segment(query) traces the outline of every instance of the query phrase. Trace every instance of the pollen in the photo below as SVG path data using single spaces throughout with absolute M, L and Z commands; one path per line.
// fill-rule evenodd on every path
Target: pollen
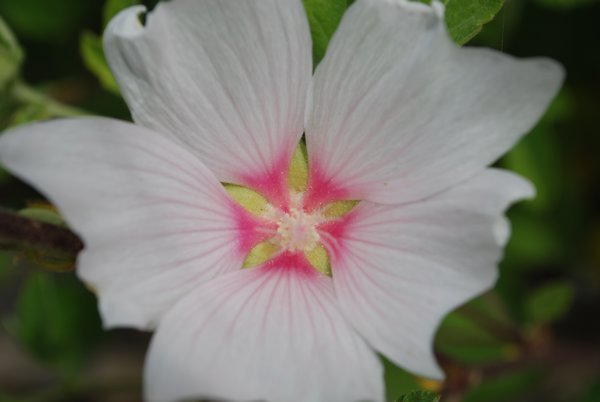
M 291 208 L 289 212 L 282 215 L 278 222 L 277 234 L 273 240 L 283 249 L 291 251 L 299 251 L 308 252 L 314 249 L 320 243 L 320 236 L 316 228 L 321 218 L 316 214 L 308 214 L 297 208 Z

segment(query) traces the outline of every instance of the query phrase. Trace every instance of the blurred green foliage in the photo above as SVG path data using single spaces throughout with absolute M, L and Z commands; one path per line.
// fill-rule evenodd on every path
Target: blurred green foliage
M 513 359 L 518 352 L 517 346 L 518 340 L 517 325 L 506 310 L 503 302 L 495 294 L 491 293 L 469 303 L 446 317 L 441 326 L 436 339 L 436 348 L 446 356 L 456 361 L 468 364 L 482 364 Z
M 559 9 L 569 9 L 577 7 L 586 6 L 598 2 L 598 0 L 536 0 L 541 6 L 550 8 Z
M 81 54 L 86 67 L 98 77 L 100 83 L 105 89 L 115 94 L 119 95 L 119 88 L 113 75 L 107 63 L 102 46 L 102 39 L 94 33 L 87 31 L 82 33 L 81 38 Z
M 441 399 L 438 395 L 432 392 L 424 391 L 418 390 L 420 391 L 414 391 L 399 398 L 396 402 L 437 402 Z
M 311 34 L 313 42 L 313 60 L 315 67 L 324 56 L 329 41 L 337 27 L 347 6 L 347 0 L 303 0 L 304 5 L 310 25 Z
M 28 0 L 1 0 L 0 5 L 0 13 L 18 35 L 24 38 L 44 42 L 56 42 L 65 43 L 81 28 L 81 22 L 89 18 L 91 10 L 87 1 L 75 0 L 54 0 L 50 1 Z
M 0 92 L 4 92 L 6 88 L 19 72 L 22 60 L 23 60 L 23 53 L 14 35 L 4 20 L 0 16 Z
M 101 335 L 100 319 L 96 312 L 95 299 L 72 275 L 58 275 L 39 271 L 29 274 L 20 290 L 14 315 L 6 319 L 4 325 L 12 335 L 19 339 L 22 345 L 41 361 L 58 369 L 63 376 L 74 376 L 80 368 L 90 349 Z
M 464 397 L 463 402 L 502 402 L 519 400 L 524 395 L 535 393 L 535 388 L 544 376 L 539 369 L 516 369 L 507 373 L 503 373 L 469 390 Z
M 2 289 L 2 285 L 10 276 L 10 268 L 9 268 L 12 264 L 12 260 L 11 256 L 8 252 L 4 252 L 0 251 L 0 289 Z
M 514 207 L 509 214 L 513 230 L 496 288 L 445 317 L 435 341 L 437 354 L 449 376 L 444 385 L 415 377 L 384 359 L 386 391 L 390 401 L 435 401 L 439 391 L 446 398 L 472 402 L 516 401 L 589 402 L 600 400 L 600 345 L 600 324 L 596 318 L 600 313 L 600 140 L 598 134 L 600 102 L 600 58 L 597 22 L 600 6 L 598 0 L 447 0 L 446 23 L 455 42 L 489 46 L 520 56 L 544 55 L 558 59 L 568 68 L 567 83 L 542 120 L 498 165 L 513 170 L 530 179 L 536 185 L 538 197 Z M 142 3 L 151 9 L 157 1 L 115 0 L 0 0 L 0 129 L 47 118 L 90 113 L 125 119 L 129 117 L 102 50 L 101 33 L 111 17 L 127 6 Z M 92 354 L 103 341 L 94 295 L 70 274 L 42 273 L 26 255 L 0 251 L 0 312 L 4 328 L 33 359 L 63 379 L 77 379 Z M 315 64 L 324 56 L 328 42 L 351 0 L 303 0 L 310 23 Z M 32 189 L 13 179 L 0 168 L 0 205 L 22 209 L 29 200 L 41 199 Z M 26 210 L 41 219 L 56 219 L 45 212 Z
M 390 400 L 402 395 L 410 393 L 411 391 L 418 390 L 420 386 L 418 379 L 413 375 L 412 375 L 398 367 L 384 357 L 382 357 L 385 371 L 384 374 L 386 389 L 386 394 Z
M 574 286 L 565 281 L 559 281 L 546 284 L 532 291 L 525 301 L 527 318 L 530 322 L 538 324 L 549 324 L 563 317 L 568 310 L 573 300 L 575 292 Z
M 116 95 L 120 94 L 119 88 L 113 75 L 109 67 L 103 50 L 102 39 L 100 35 L 90 31 L 86 31 L 81 34 L 80 43 L 80 49 L 82 58 L 87 68 L 94 73 L 103 87 L 108 91 Z M 140 4 L 139 0 L 109 0 L 104 4 L 102 24 L 104 28 L 112 18 L 121 11 L 131 6 Z

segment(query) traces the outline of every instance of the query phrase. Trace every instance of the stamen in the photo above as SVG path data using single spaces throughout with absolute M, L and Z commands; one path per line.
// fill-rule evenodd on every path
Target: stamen
M 277 235 L 274 240 L 283 249 L 291 251 L 309 251 L 316 247 L 320 240 L 320 236 L 316 228 L 320 220 L 317 215 L 307 214 L 297 208 L 291 208 L 289 212 L 282 215 L 278 223 Z

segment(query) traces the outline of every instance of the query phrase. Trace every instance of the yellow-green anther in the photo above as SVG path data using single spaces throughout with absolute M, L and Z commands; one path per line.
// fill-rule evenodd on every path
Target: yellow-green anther
M 224 186 L 229 195 L 245 209 L 252 214 L 259 216 L 263 216 L 268 210 L 270 206 L 266 198 L 259 193 L 246 187 L 232 184 L 224 184 Z
M 251 249 L 249 253 L 243 263 L 243 268 L 249 268 L 254 267 L 266 262 L 279 250 L 278 246 L 269 240 L 260 243 Z
M 308 178 L 308 158 L 306 149 L 306 145 L 302 142 L 300 142 L 295 151 L 292 158 L 288 175 L 288 184 L 291 189 L 296 192 L 301 193 L 306 190 Z

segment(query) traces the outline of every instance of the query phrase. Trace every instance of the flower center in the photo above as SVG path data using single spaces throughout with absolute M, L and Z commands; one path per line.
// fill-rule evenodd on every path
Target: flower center
M 319 244 L 320 236 L 316 228 L 320 220 L 315 214 L 308 214 L 297 208 L 291 208 L 289 212 L 282 215 L 278 222 L 277 234 L 273 240 L 283 249 L 291 251 L 302 251 L 307 252 L 312 250 Z
M 328 252 L 323 241 L 325 236 L 331 240 L 331 233 L 327 233 L 327 224 L 339 221 L 357 205 L 358 201 L 350 200 L 339 200 L 330 202 L 317 208 L 312 208 L 308 213 L 304 208 L 304 200 L 308 187 L 308 159 L 305 146 L 301 143 L 297 148 L 292 158 L 288 172 L 287 182 L 289 193 L 289 204 L 284 206 L 272 204 L 269 199 L 259 192 L 244 186 L 224 183 L 225 188 L 231 197 L 248 212 L 258 219 L 256 231 L 260 240 L 250 249 L 241 267 L 246 268 L 256 267 L 269 262 L 282 255 L 291 254 L 305 259 L 310 265 L 323 274 L 331 277 L 332 275 Z

